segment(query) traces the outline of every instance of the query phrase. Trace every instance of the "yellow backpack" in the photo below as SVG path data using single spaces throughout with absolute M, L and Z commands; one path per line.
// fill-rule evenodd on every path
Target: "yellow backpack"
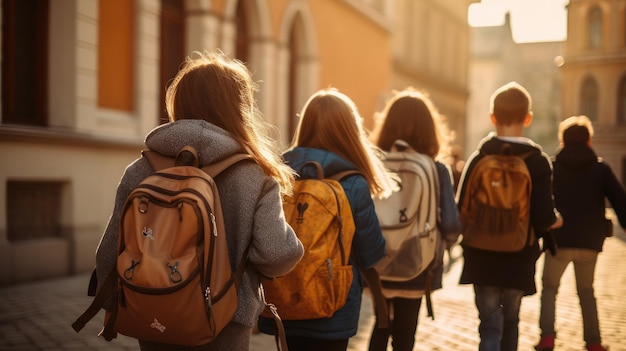
M 283 205 L 286 218 L 305 248 L 304 256 L 291 272 L 284 276 L 275 278 L 271 281 L 263 283 L 266 299 L 277 307 L 282 320 L 298 320 L 330 317 L 345 304 L 353 277 L 352 267 L 348 262 L 355 230 L 355 226 L 350 205 L 339 180 L 358 171 L 349 171 L 338 174 L 330 178 L 325 178 L 320 164 L 311 160 L 305 164 L 315 166 L 318 178 L 310 179 L 297 179 L 293 195 L 284 198 Z

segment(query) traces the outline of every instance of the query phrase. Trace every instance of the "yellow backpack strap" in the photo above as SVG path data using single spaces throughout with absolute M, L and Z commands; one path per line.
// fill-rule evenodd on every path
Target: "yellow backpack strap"
M 332 176 L 328 177 L 328 179 L 332 179 L 338 181 L 350 175 L 357 174 L 363 175 L 362 174 L 362 172 L 355 170 L 349 170 L 341 172 L 335 174 Z

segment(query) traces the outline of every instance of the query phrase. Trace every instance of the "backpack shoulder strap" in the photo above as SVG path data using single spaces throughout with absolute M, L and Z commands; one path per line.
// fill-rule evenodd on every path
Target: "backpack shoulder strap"
M 240 161 L 247 160 L 253 160 L 252 156 L 248 154 L 240 153 L 238 154 L 234 154 L 224 159 L 209 165 L 202 167 L 203 170 L 213 178 L 232 165 Z
M 174 166 L 175 162 L 173 157 L 166 156 L 151 150 L 147 149 L 141 151 L 141 155 L 147 160 L 154 171 L 160 170 Z
M 362 175 L 362 172 L 361 172 L 357 170 L 347 170 L 335 174 L 332 176 L 328 177 L 328 179 L 339 181 L 346 177 L 350 175 L 358 174 Z
M 252 160 L 252 156 L 244 153 L 237 153 L 239 154 L 234 154 L 226 158 L 212 164 L 202 167 L 203 170 L 212 177 L 214 177 L 230 166 L 240 161 L 248 159 Z M 142 156 L 146 158 L 152 168 L 156 171 L 175 166 L 175 158 L 173 157 L 163 155 L 149 149 L 141 151 Z M 186 146 L 179 152 L 188 151 L 195 153 L 195 149 Z

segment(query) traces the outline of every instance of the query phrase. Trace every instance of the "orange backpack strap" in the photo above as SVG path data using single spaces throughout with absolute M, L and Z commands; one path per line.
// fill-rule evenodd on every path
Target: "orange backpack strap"
M 243 153 L 237 153 L 212 164 L 201 167 L 204 171 L 212 177 L 214 177 L 230 166 L 240 161 L 250 159 L 248 160 L 253 160 L 251 155 Z M 152 168 L 156 171 L 175 166 L 177 158 L 163 155 L 151 150 L 142 150 L 141 154 L 149 163 Z M 179 151 L 179 155 L 186 151 L 192 153 L 195 157 L 197 163 L 197 152 L 192 146 L 185 146 Z M 195 162 L 194 166 L 199 166 Z

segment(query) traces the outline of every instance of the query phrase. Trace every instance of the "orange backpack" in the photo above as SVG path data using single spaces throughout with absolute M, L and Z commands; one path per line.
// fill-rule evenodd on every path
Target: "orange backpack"
M 292 197 L 288 196 L 282 201 L 286 218 L 305 248 L 304 256 L 291 272 L 284 276 L 275 278 L 271 281 L 263 283 L 266 299 L 275 305 L 283 320 L 300 320 L 330 317 L 345 304 L 353 277 L 352 266 L 348 264 L 355 228 L 350 205 L 339 180 L 346 176 L 358 172 L 354 171 L 340 173 L 330 179 L 324 177 L 323 170 L 319 163 L 312 161 L 304 165 L 313 165 L 317 171 L 317 179 L 297 179 Z
M 246 254 L 234 272 L 230 263 L 218 190 L 212 178 L 237 161 L 250 159 L 249 155 L 240 154 L 234 155 L 216 164 L 199 169 L 196 150 L 189 146 L 180 150 L 175 160 L 147 151 L 142 152 L 156 172 L 140 182 L 127 199 L 121 213 L 117 262 L 89 308 L 72 326 L 78 332 L 98 312 L 108 298 L 114 297 L 113 309 L 107 312 L 104 330 L 99 334 L 109 341 L 119 333 L 145 341 L 190 346 L 202 345 L 211 342 L 234 316 L 238 306 L 237 289 L 244 270 Z M 191 165 L 178 165 L 184 159 L 191 159 Z
M 516 155 L 511 154 L 511 144 L 504 144 L 499 154 L 484 155 L 476 164 L 469 174 L 465 185 L 464 196 L 459 213 L 462 226 L 463 244 L 467 246 L 484 250 L 500 252 L 518 252 L 528 245 L 532 244 L 534 237 L 530 222 L 530 200 L 532 188 L 531 176 L 526 165 L 525 160 L 531 153 Z

